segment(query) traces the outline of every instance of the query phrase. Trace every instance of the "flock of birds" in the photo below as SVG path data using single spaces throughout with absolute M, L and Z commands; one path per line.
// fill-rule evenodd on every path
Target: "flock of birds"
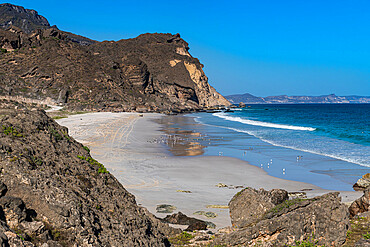
M 182 143 L 192 141 L 207 141 L 209 145 L 210 143 L 211 145 L 211 140 L 209 137 L 207 140 L 206 136 L 199 135 L 199 137 L 184 138 L 178 135 L 174 134 L 167 134 L 157 138 L 155 138 L 151 140 L 148 140 L 149 143 L 161 144 L 165 144 L 172 147 L 177 144 L 181 142 Z M 296 161 L 298 162 L 302 160 L 303 156 L 299 155 L 296 157 Z M 271 159 L 270 158 L 270 162 L 267 163 L 268 170 L 273 163 L 273 160 Z M 285 175 L 286 173 L 286 168 L 282 168 L 282 174 Z M 219 150 L 218 156 L 223 156 L 223 152 Z M 246 156 L 247 152 L 245 151 L 244 151 L 242 156 Z M 264 166 L 265 165 L 261 163 L 260 166 L 262 170 Z M 254 148 L 250 147 L 247 150 L 251 151 Z M 222 136 L 221 139 L 223 139 Z

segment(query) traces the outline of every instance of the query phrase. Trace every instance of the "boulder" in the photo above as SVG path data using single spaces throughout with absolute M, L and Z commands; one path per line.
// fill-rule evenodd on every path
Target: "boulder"
M 243 108 L 246 107 L 246 104 L 242 102 L 239 103 L 239 108 Z
M 349 212 L 352 217 L 356 215 L 361 213 L 366 212 L 369 210 L 370 200 L 370 189 L 366 189 L 368 190 L 365 190 L 363 196 L 359 198 L 352 203 L 349 208 Z
M 231 203 L 230 211 L 232 219 L 243 219 L 243 221 L 236 221 L 236 226 L 240 225 L 243 227 L 236 227 L 232 233 L 220 236 L 215 240 L 215 244 L 226 244 L 232 246 L 249 246 L 258 244 L 258 246 L 281 246 L 292 245 L 299 241 L 306 241 L 317 242 L 317 245 L 334 246 L 339 246 L 345 242 L 347 232 L 349 225 L 349 214 L 345 205 L 341 203 L 341 199 L 338 193 L 331 193 L 311 199 L 299 199 L 287 200 L 271 208 L 271 199 L 262 192 L 256 195 L 258 191 L 246 190 L 242 195 L 249 203 L 239 203 L 239 207 L 248 207 L 248 209 L 237 209 L 235 202 Z M 250 194 L 254 199 L 247 198 Z M 256 212 L 251 211 L 252 207 Z M 245 222 L 252 222 L 246 225 Z M 246 215 L 241 215 L 243 211 Z M 238 214 L 236 218 L 234 212 Z M 234 201 L 239 198 L 233 198 Z
M 249 225 L 261 219 L 261 218 L 267 212 L 277 205 L 288 199 L 288 192 L 284 190 L 278 189 L 274 189 L 270 191 L 265 191 L 264 189 L 256 190 L 252 188 L 246 188 L 235 195 L 231 200 L 229 204 L 230 213 L 232 225 L 238 227 L 244 227 Z
M 354 190 L 359 191 L 363 191 L 367 189 L 370 185 L 370 173 L 368 173 L 364 175 L 363 174 L 362 178 L 359 179 L 353 186 Z
M 186 231 L 203 230 L 205 230 L 207 229 L 207 222 L 194 218 L 186 216 L 186 215 L 180 212 L 170 215 L 166 216 L 162 221 L 167 223 L 184 225 L 188 225 L 188 228 L 184 230 Z

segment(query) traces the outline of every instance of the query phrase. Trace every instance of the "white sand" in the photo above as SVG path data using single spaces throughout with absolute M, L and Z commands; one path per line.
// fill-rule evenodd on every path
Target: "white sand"
M 136 113 L 89 113 L 58 120 L 60 124 L 69 128 L 70 135 L 90 148 L 92 156 L 105 165 L 108 170 L 120 181 L 127 190 L 135 195 L 138 203 L 146 207 L 151 212 L 160 217 L 167 216 L 156 212 L 156 205 L 163 204 L 169 204 L 177 207 L 176 211 L 180 211 L 188 215 L 215 223 L 217 228 L 229 226 L 230 222 L 228 209 L 221 209 L 207 208 L 206 205 L 227 205 L 230 200 L 240 189 L 218 188 L 216 184 L 221 183 L 229 185 L 269 189 L 280 188 L 290 191 L 298 191 L 304 189 L 314 189 L 306 192 L 309 197 L 323 194 L 329 192 L 310 184 L 286 180 L 270 176 L 260 168 L 250 165 L 246 162 L 235 158 L 214 156 L 182 157 L 175 157 L 166 152 L 161 144 L 151 142 L 164 134 L 159 130 L 161 126 L 151 120 L 162 117 L 162 114 L 144 114 L 143 118 Z M 362 192 L 340 192 L 344 202 L 352 201 L 361 196 Z M 193 213 L 200 210 L 213 212 L 218 214 L 217 218 L 209 219 L 203 216 L 193 215 Z M 177 192 L 177 190 L 191 191 L 192 193 Z

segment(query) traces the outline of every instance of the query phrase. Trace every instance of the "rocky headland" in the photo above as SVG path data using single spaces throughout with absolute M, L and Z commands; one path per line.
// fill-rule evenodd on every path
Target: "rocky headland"
M 9 4 L 0 4 L 0 199 L 0 246 L 7 246 L 187 246 L 369 246 L 370 233 L 370 175 L 365 175 L 354 185 L 354 189 L 363 191 L 363 196 L 349 204 L 342 203 L 338 193 L 329 193 L 308 198 L 302 190 L 294 194 L 282 189 L 258 190 L 245 186 L 212 185 L 212 191 L 244 188 L 231 199 L 228 205 L 209 205 L 223 210 L 229 209 L 232 227 L 209 231 L 215 225 L 211 222 L 188 216 L 179 212 L 159 218 L 137 204 L 136 200 L 106 168 L 103 164 L 93 158 L 88 147 L 83 145 L 70 136 L 67 128 L 61 126 L 48 116 L 40 107 L 47 109 L 47 104 L 59 104 L 72 111 L 125 111 L 174 113 L 200 110 L 230 103 L 210 85 L 199 60 L 190 55 L 188 44 L 177 34 L 144 34 L 134 39 L 99 42 L 60 30 L 35 11 Z M 256 184 L 257 167 L 253 167 L 249 180 Z M 191 191 L 180 189 L 172 193 L 192 195 L 199 187 Z M 128 125 L 121 137 L 126 139 L 126 145 L 132 125 Z M 275 184 L 278 178 L 263 182 L 265 186 Z M 168 224 L 185 225 L 184 232 Z M 210 213 L 212 218 L 217 216 L 212 212 L 198 211 L 196 215 Z M 199 168 L 195 177 L 205 181 Z M 214 160 L 211 166 L 216 167 L 220 165 Z M 238 169 L 247 169 L 233 164 Z M 152 164 L 144 168 L 156 167 Z
M 197 110 L 218 105 L 229 105 L 231 104 L 208 83 L 208 78 L 202 70 L 203 66 L 198 59 L 190 56 L 188 43 L 181 38 L 179 34 L 163 34 L 157 33 L 140 35 L 136 38 L 126 40 L 97 42 L 80 36 L 59 30 L 56 26 L 51 26 L 46 19 L 33 10 L 27 10 L 22 7 L 9 4 L 0 4 L 0 96 L 21 97 L 48 101 L 56 103 L 64 104 L 67 109 L 78 110 L 111 111 L 168 112 L 180 112 Z

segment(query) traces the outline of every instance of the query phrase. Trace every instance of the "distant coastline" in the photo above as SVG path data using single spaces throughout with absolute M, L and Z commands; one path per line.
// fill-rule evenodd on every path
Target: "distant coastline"
M 225 98 L 234 104 L 238 104 L 241 102 L 247 104 L 370 104 L 370 96 L 359 96 L 355 95 L 349 96 L 338 96 L 334 94 L 318 96 L 289 96 L 285 95 L 275 96 L 260 97 L 247 93 L 243 94 L 238 94 L 225 96 Z

